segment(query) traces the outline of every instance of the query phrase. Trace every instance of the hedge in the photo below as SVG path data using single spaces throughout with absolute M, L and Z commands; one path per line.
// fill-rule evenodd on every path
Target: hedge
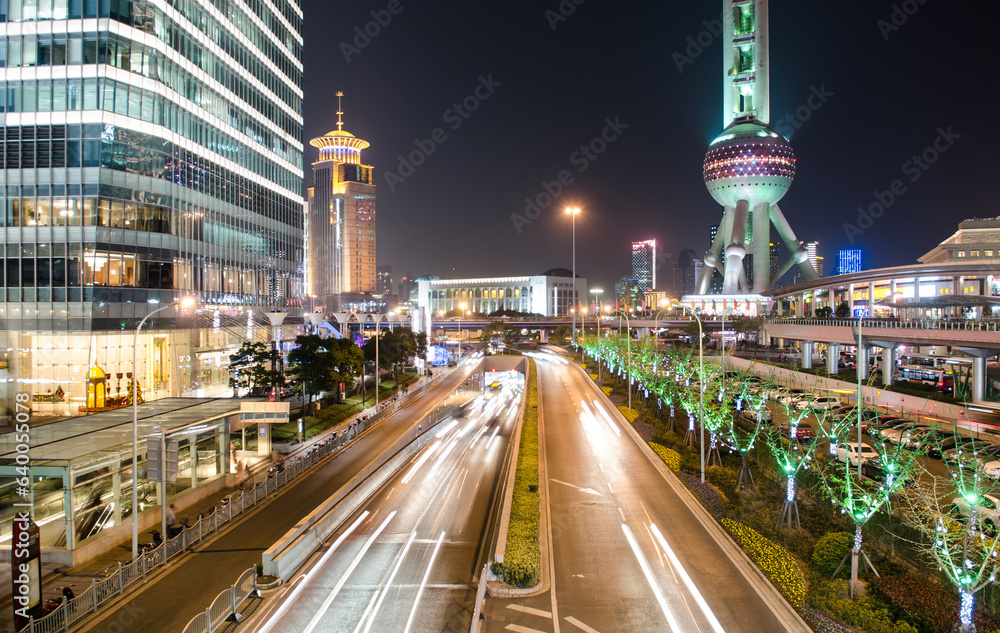
M 721 523 L 771 581 L 785 596 L 794 607 L 803 606 L 806 594 L 805 579 L 797 563 L 789 552 L 751 528 L 727 518 L 722 518 Z
M 872 580 L 868 585 L 874 595 L 882 597 L 898 610 L 898 617 L 905 617 L 923 628 L 945 631 L 950 629 L 959 619 L 959 598 L 956 591 L 949 585 L 944 585 L 929 579 L 912 574 L 883 576 Z M 1000 619 L 989 615 L 981 608 L 981 604 L 977 602 L 973 618 L 978 631 L 996 631 L 1000 626 Z
M 628 421 L 630 423 L 634 423 L 637 418 L 639 414 L 637 410 L 628 408 L 628 406 L 620 405 L 616 408 L 618 408 Z
M 649 442 L 650 446 L 661 459 L 672 471 L 677 472 L 680 468 L 681 457 L 679 453 L 669 448 L 653 442 Z
M 511 512 L 503 563 L 493 563 L 490 570 L 508 584 L 519 587 L 529 587 L 540 581 L 541 559 L 539 540 L 540 519 L 538 487 L 538 399 L 534 360 L 528 359 L 529 367 L 526 400 L 516 468 Z
M 833 532 L 824 535 L 815 544 L 811 558 L 813 569 L 823 574 L 832 575 L 844 560 L 853 547 L 854 541 L 854 535 L 848 532 Z M 849 570 L 850 565 L 846 565 Z

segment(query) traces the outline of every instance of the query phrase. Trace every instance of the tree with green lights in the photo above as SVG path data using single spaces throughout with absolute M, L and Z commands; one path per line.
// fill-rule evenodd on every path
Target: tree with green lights
M 944 460 L 951 476 L 951 480 L 925 474 L 906 497 L 903 515 L 904 522 L 922 534 L 925 540 L 918 545 L 958 591 L 960 600 L 959 621 L 954 629 L 960 633 L 975 633 L 976 629 L 973 619 L 975 595 L 987 585 L 995 581 L 1000 563 L 1000 531 L 981 509 L 987 505 L 997 507 L 999 500 L 993 494 L 998 482 L 982 472 L 982 466 L 977 454 L 979 445 L 973 443 L 965 452 L 969 458 L 953 463 Z
M 789 429 L 788 438 L 783 434 L 780 427 L 775 425 L 767 425 L 765 436 L 769 449 L 776 460 L 780 471 L 786 477 L 786 490 L 785 499 L 776 526 L 781 527 L 783 523 L 790 529 L 801 529 L 801 525 L 797 502 L 796 475 L 812 461 L 816 443 L 816 436 L 806 439 L 799 435 L 799 426 L 811 411 L 807 409 L 801 410 L 789 405 L 782 405 Z
M 741 460 L 741 468 L 736 488 L 737 492 L 755 492 L 756 488 L 749 465 L 747 455 L 755 446 L 764 426 L 764 414 L 766 410 L 766 398 L 759 393 L 750 393 L 751 386 L 745 382 L 741 382 L 739 394 L 734 396 L 733 408 L 736 413 L 726 417 L 721 432 L 725 442 L 740 454 Z M 743 411 L 750 411 L 753 415 L 745 416 Z
M 870 446 L 876 453 L 883 474 L 880 481 L 863 476 L 861 465 L 854 465 L 834 459 L 820 460 L 819 472 L 823 490 L 834 505 L 855 524 L 855 537 L 853 547 L 836 571 L 835 576 L 849 556 L 851 560 L 851 577 L 850 584 L 852 596 L 856 593 L 860 562 L 862 558 L 877 576 L 876 570 L 862 549 L 864 525 L 908 482 L 914 479 L 914 472 L 918 467 L 918 451 L 907 448 L 908 436 L 902 437 L 898 445 L 892 445 L 876 431 L 869 435 Z M 830 437 L 838 439 L 838 445 L 846 447 L 847 442 L 852 440 L 858 413 L 856 408 L 853 414 L 832 422 Z M 862 461 L 859 446 L 857 461 Z

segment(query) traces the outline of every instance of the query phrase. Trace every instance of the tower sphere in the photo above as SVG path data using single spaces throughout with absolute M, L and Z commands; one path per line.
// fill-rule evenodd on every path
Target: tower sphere
M 706 185 L 713 198 L 720 204 L 727 207 L 735 207 L 738 200 L 746 200 L 751 207 L 761 203 L 775 204 L 780 200 L 791 185 L 795 171 L 795 157 L 791 145 L 783 136 L 767 125 L 755 120 L 743 120 L 732 123 L 711 144 L 704 159 L 703 172 Z

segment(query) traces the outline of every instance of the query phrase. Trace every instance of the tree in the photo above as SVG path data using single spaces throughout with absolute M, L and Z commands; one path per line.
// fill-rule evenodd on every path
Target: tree
M 850 318 L 850 308 L 847 302 L 842 301 L 837 305 L 835 313 L 836 318 L 841 319 Z
M 748 317 L 744 315 L 739 315 L 733 318 L 733 329 L 737 336 L 742 335 L 743 340 L 751 339 L 757 341 L 759 333 L 763 326 L 763 319 L 759 317 L 755 318 Z
M 703 337 L 708 338 L 707 333 L 700 329 L 699 323 L 693 319 L 684 329 L 684 331 L 690 338 L 692 346 L 698 344 L 699 331 L 702 332 Z
M 362 350 L 351 341 L 346 339 L 324 338 L 314 335 L 306 335 L 296 337 L 297 347 L 289 352 L 290 370 L 303 381 L 305 392 L 311 396 L 327 391 L 336 391 L 338 401 L 340 394 L 339 383 L 352 383 L 362 364 Z
M 833 312 L 829 306 L 823 306 L 815 309 L 814 313 L 816 318 L 824 319 L 828 319 L 832 318 Z
M 268 344 L 261 342 L 254 342 L 246 341 L 237 352 L 229 356 L 231 374 L 229 384 L 236 389 L 247 389 L 249 396 L 262 396 L 265 387 L 269 386 L 284 387 L 284 379 L 280 371 L 271 370 L 271 366 L 276 365 L 280 358 L 279 354 L 276 350 L 272 350 Z
M 557 344 L 562 345 L 566 343 L 571 334 L 571 326 L 566 324 L 561 324 L 554 329 L 551 335 L 551 337 Z

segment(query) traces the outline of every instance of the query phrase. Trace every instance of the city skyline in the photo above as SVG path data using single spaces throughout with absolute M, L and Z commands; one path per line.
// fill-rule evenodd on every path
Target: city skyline
M 556 209 L 572 203 L 582 207 L 577 239 L 580 273 L 607 287 L 629 266 L 624 249 L 638 224 L 659 241 L 664 266 L 684 248 L 699 248 L 716 208 L 697 177 L 701 158 L 717 131 L 719 99 L 715 77 L 720 55 L 714 24 L 719 14 L 715 3 L 644 9 L 643 15 L 615 15 L 598 5 L 579 6 L 567 17 L 552 8 L 515 4 L 491 10 L 491 21 L 462 29 L 464 14 L 447 6 L 414 10 L 409 4 L 373 37 L 355 38 L 373 18 L 368 7 L 345 7 L 337 13 L 333 52 L 306 46 L 305 138 L 324 133 L 334 121 L 324 101 L 337 88 L 351 94 L 360 109 L 352 121 L 358 134 L 374 141 L 370 161 L 379 166 L 380 219 L 394 230 L 381 236 L 378 262 L 422 274 L 510 274 L 570 265 L 570 229 Z M 982 27 L 965 6 L 922 5 L 893 24 L 892 7 L 863 6 L 842 15 L 807 5 L 772 6 L 772 64 L 783 85 L 772 87 L 771 108 L 775 129 L 791 137 L 801 168 L 784 203 L 799 238 L 820 241 L 830 261 L 840 247 L 856 246 L 869 250 L 871 267 L 914 261 L 959 219 L 985 214 L 986 142 L 971 132 L 986 125 L 986 111 L 975 107 L 976 63 L 985 40 L 966 34 Z M 505 244 L 505 258 L 482 260 L 477 244 L 452 239 L 446 249 L 424 248 L 437 237 L 436 223 L 467 225 L 470 235 L 491 235 Z M 633 32 L 630 42 L 611 51 L 582 49 L 573 42 L 607 30 Z M 935 91 L 923 89 L 927 67 L 909 62 L 934 41 L 936 67 L 950 72 L 934 75 Z M 331 9 L 306 2 L 306 39 L 313 42 Z M 847 35 L 856 45 L 831 57 L 826 40 Z M 959 217 L 941 213 L 957 188 L 964 191 Z M 455 37 L 433 42 L 424 37 L 433 22 L 452 31 Z M 564 196 L 542 209 L 536 206 L 561 188 Z M 880 217 L 858 217 L 858 207 L 869 207 Z M 878 238 L 884 230 L 894 233 L 890 244 Z M 592 70 L 607 69 L 595 86 Z M 882 74 L 883 65 L 895 68 L 888 81 Z M 918 156 L 928 149 L 933 165 Z M 324 73 L 309 73 L 321 63 Z

